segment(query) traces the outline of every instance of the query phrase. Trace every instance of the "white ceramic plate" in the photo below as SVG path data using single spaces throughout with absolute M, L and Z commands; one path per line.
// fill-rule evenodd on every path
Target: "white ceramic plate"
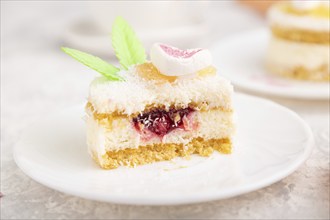
M 270 34 L 268 30 L 262 29 L 255 31 L 244 33 L 225 39 L 214 45 L 212 52 L 214 56 L 214 62 L 220 71 L 220 74 L 229 79 L 235 86 L 252 91 L 266 94 L 292 98 L 307 99 L 330 99 L 330 84 L 326 82 L 307 82 L 287 79 L 270 74 L 266 69 L 264 65 L 264 61 L 267 47 L 270 38 Z
M 262 99 L 244 95 L 236 95 L 234 103 L 238 120 L 237 133 L 234 145 L 234 152 L 230 155 L 223 155 L 216 153 L 207 158 L 194 155 L 190 160 L 179 158 L 169 162 L 162 162 L 131 168 L 123 167 L 113 170 L 103 170 L 94 163 L 87 153 L 87 148 L 85 144 L 85 128 L 83 118 L 83 106 L 79 106 L 47 118 L 30 127 L 14 149 L 14 157 L 17 164 L 26 174 L 38 182 L 56 190 L 66 193 L 90 199 L 125 204 L 163 205 L 168 204 L 181 204 L 194 203 L 231 197 L 252 191 L 269 185 L 287 176 L 297 169 L 310 154 L 313 144 L 313 137 L 310 129 L 303 120 L 293 112 L 275 103 Z

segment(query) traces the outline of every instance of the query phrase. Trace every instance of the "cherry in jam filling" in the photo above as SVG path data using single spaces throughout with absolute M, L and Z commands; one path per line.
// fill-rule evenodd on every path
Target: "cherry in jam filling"
M 181 109 L 171 109 L 168 111 L 157 109 L 151 111 L 143 114 L 141 114 L 133 119 L 134 127 L 139 131 L 146 129 L 160 136 L 164 136 L 171 131 L 177 128 L 185 129 L 185 121 L 190 113 L 194 111 L 191 107 Z

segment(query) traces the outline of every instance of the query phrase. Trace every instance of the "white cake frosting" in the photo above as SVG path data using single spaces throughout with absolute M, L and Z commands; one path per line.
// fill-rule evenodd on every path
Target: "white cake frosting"
M 208 66 L 212 65 L 212 58 L 211 54 L 209 50 L 196 48 L 198 49 L 181 50 L 177 48 L 167 45 L 159 43 L 155 43 L 152 47 L 150 53 L 151 62 L 157 67 L 162 74 L 169 76 L 180 76 L 192 74 Z
M 109 81 L 101 77 L 95 79 L 90 86 L 89 100 L 98 113 L 107 113 L 118 112 L 129 115 L 141 112 L 149 105 L 164 106 L 168 108 L 174 104 L 183 108 L 188 107 L 189 104 L 193 102 L 198 103 L 205 102 L 209 103 L 209 108 L 220 107 L 227 109 L 231 109 L 231 95 L 233 92 L 233 88 L 229 81 L 217 75 L 215 76 L 197 77 L 181 79 L 171 83 L 167 82 L 163 83 L 158 83 L 152 80 L 143 79 L 136 75 L 134 66 L 130 70 L 119 73 L 125 78 L 125 81 Z
M 330 61 L 330 51 L 328 45 L 313 44 L 298 42 L 294 42 L 288 41 L 273 37 L 270 42 L 267 54 L 267 64 L 269 68 L 283 72 L 284 70 L 288 69 L 288 70 L 297 68 L 302 67 L 310 71 L 316 71 L 313 75 L 314 79 L 320 79 L 325 76 L 322 72 L 318 73 L 316 70 L 323 66 L 328 67 L 328 71 L 329 73 Z
M 288 68 L 298 67 L 301 66 L 311 70 L 316 69 L 323 65 L 328 66 L 330 65 L 330 51 L 328 45 L 316 44 L 305 43 L 299 42 L 294 42 L 288 41 L 273 37 L 270 42 L 268 53 L 268 59 L 280 66 L 284 66 Z
M 307 30 L 316 31 L 324 31 L 326 32 L 330 30 L 330 20 L 327 18 L 322 18 L 310 16 L 299 16 L 287 13 L 281 10 L 281 8 L 276 6 L 271 8 L 268 14 L 268 18 L 271 25 L 277 25 L 289 28 L 294 28 Z M 308 7 L 312 7 L 307 4 L 305 6 L 295 6 L 298 7 L 303 7 L 307 8 Z M 298 5 L 298 3 L 294 4 Z

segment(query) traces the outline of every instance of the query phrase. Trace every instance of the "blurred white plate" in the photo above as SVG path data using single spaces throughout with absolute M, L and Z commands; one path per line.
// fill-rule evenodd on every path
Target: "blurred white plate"
M 78 22 L 71 25 L 65 33 L 64 38 L 64 42 L 65 46 L 96 54 L 100 54 L 109 58 L 113 58 L 115 55 L 111 44 L 111 40 L 110 33 L 106 33 L 102 31 L 91 21 L 82 20 Z M 208 33 L 208 28 L 206 23 L 200 22 L 193 25 L 170 27 L 167 28 L 146 30 L 139 32 L 137 30 L 137 34 L 146 48 L 147 53 L 149 54 L 149 49 L 153 43 L 157 42 L 161 42 L 182 47 L 183 48 L 189 48 L 193 45 L 199 45 L 203 44 L 202 40 Z
M 87 153 L 87 148 L 85 142 L 85 127 L 82 118 L 84 114 L 82 105 L 44 119 L 28 129 L 23 137 L 14 148 L 14 157 L 17 164 L 26 174 L 38 182 L 56 190 L 89 199 L 126 204 L 162 205 L 194 203 L 226 198 L 235 196 L 265 187 L 287 176 L 297 169 L 306 159 L 310 154 L 313 144 L 313 137 L 310 129 L 303 120 L 293 112 L 275 103 L 262 99 L 244 95 L 236 95 L 234 102 L 238 119 L 238 129 L 234 146 L 234 152 L 230 155 L 223 155 L 216 153 L 209 157 L 194 156 L 189 160 L 179 158 L 169 162 L 162 162 L 131 168 L 123 167 L 113 170 L 103 170 L 97 166 Z
M 330 99 L 330 84 L 326 83 L 297 81 L 274 76 L 267 71 L 264 64 L 265 55 L 270 36 L 269 30 L 263 29 L 254 31 L 240 34 L 223 40 L 216 44 L 214 46 L 212 50 L 214 57 L 214 62 L 217 67 L 219 67 L 219 73 L 230 80 L 235 86 L 252 91 L 266 94 L 292 98 L 307 99 Z

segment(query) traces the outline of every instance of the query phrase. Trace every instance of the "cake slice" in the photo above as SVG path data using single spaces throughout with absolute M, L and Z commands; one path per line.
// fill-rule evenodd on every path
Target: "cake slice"
M 274 5 L 269 12 L 269 18 L 272 32 L 272 36 L 267 53 L 267 67 L 272 73 L 286 77 L 302 80 L 321 81 L 330 81 L 330 14 L 329 1 L 308 0 L 304 1 L 298 0 L 299 1 L 281 2 Z
M 169 77 L 160 76 L 156 79 L 159 72 L 152 63 L 144 63 L 123 72 L 124 82 L 112 82 L 99 78 L 93 81 L 90 88 L 89 102 L 86 109 L 88 114 L 87 123 L 87 141 L 91 155 L 104 168 L 115 168 L 122 164 L 132 166 L 170 159 L 180 156 L 187 156 L 194 153 L 204 156 L 208 156 L 215 150 L 224 153 L 231 153 L 231 138 L 233 131 L 232 112 L 233 112 L 231 100 L 232 88 L 228 81 L 219 76 L 215 75 L 215 69 L 209 67 L 209 71 L 204 69 L 191 78 Z
M 229 81 L 219 76 L 212 64 L 212 58 L 210 52 L 204 49 L 181 50 L 168 45 L 156 43 L 152 48 L 150 54 L 150 61 L 144 60 L 134 61 L 132 65 L 128 65 L 110 76 L 119 80 L 110 80 L 105 73 L 103 77 L 98 77 L 91 83 L 88 100 L 86 107 L 87 117 L 87 143 L 89 152 L 95 161 L 103 168 L 112 169 L 122 165 L 133 167 L 140 165 L 161 161 L 170 160 L 176 157 L 188 157 L 192 154 L 198 154 L 202 156 L 209 156 L 215 151 L 226 154 L 232 153 L 232 136 L 234 131 L 232 97 L 233 89 Z M 118 58 L 122 59 L 121 55 L 116 50 Z M 82 62 L 90 67 L 90 63 Z M 64 50 L 71 55 L 68 49 Z M 73 55 L 77 60 L 82 60 Z M 130 41 L 126 43 L 132 45 Z

